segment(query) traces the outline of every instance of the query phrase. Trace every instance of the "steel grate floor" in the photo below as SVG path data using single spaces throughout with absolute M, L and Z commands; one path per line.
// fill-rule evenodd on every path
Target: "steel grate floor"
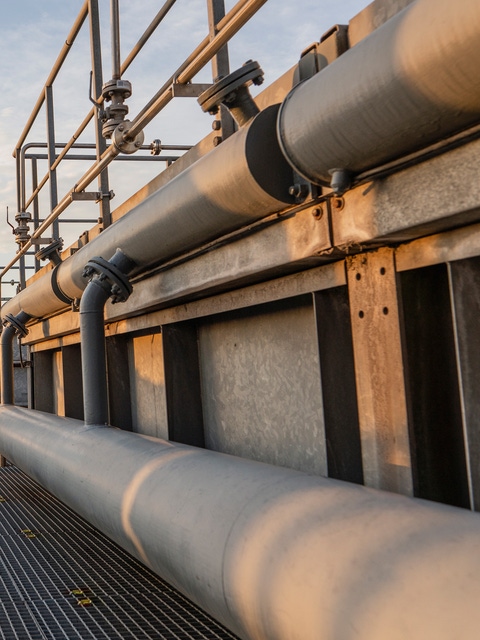
M 235 640 L 235 636 L 215 621 L 119 547 L 13 466 L 0 467 L 0 636 L 4 640 L 110 639 L 209 640 Z

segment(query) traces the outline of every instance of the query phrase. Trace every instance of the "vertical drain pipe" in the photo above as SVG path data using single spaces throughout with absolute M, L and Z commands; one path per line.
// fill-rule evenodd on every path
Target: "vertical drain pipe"
M 13 349 L 13 340 L 16 334 L 22 337 L 27 335 L 28 331 L 24 324 L 32 317 L 25 312 L 21 311 L 16 317 L 10 314 L 6 316 L 3 322 L 4 326 L 1 339 L 1 355 L 2 359 L 1 368 L 1 403 L 5 405 L 14 405 L 14 372 Z
M 104 324 L 104 306 L 110 297 L 113 303 L 126 301 L 132 291 L 127 275 L 134 267 L 135 263 L 118 248 L 109 262 L 99 257 L 94 258 L 87 263 L 82 277 L 89 278 L 89 282 L 82 296 L 80 306 L 80 325 L 83 391 L 84 407 L 84 420 L 86 425 L 108 425 L 108 404 L 105 339 Z

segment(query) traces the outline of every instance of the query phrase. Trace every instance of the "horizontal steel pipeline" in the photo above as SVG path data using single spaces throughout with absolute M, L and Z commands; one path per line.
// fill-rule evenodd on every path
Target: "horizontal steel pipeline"
M 341 169 L 359 173 L 427 146 L 480 120 L 480 14 L 478 0 L 417 0 L 313 77 L 294 88 L 283 103 L 279 115 L 278 134 L 285 156 L 297 172 L 313 183 L 330 183 L 330 170 Z
M 108 260 L 118 247 L 142 269 L 169 259 L 293 204 L 294 200 L 288 191 L 293 179 L 291 169 L 281 153 L 277 141 L 275 128 L 278 105 L 264 110 L 248 125 L 226 140 L 141 203 L 60 265 L 55 275 L 59 288 L 69 299 L 80 298 L 86 284 L 82 274 L 85 264 L 97 255 Z M 16 315 L 21 311 L 38 318 L 55 312 L 65 307 L 65 302 L 59 299 L 52 288 L 52 274 L 48 273 L 30 285 L 2 307 L 2 318 L 8 313 Z
M 245 640 L 317 640 L 321 638 L 367 640 L 444 640 L 477 638 L 480 624 L 480 516 L 471 512 L 285 469 L 106 427 L 83 425 L 80 421 L 16 407 L 2 406 L 0 410 L 0 450 L 8 459 Z

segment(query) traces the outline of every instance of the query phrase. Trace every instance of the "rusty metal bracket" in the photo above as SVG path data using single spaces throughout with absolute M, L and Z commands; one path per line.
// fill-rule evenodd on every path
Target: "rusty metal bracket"
M 172 92 L 172 97 L 192 97 L 197 98 L 204 92 L 208 90 L 212 86 L 211 84 L 193 83 L 182 83 L 174 82 L 171 86 Z
M 347 51 L 349 47 L 348 32 L 348 26 L 336 24 L 322 35 L 318 43 L 313 43 L 302 52 L 295 75 L 295 84 L 311 77 L 323 69 L 341 55 Z
M 99 191 L 95 192 L 88 192 L 84 191 L 78 192 L 71 192 L 72 201 L 93 201 L 98 202 L 105 198 L 111 200 L 115 195 L 111 189 L 108 193 L 104 193 Z

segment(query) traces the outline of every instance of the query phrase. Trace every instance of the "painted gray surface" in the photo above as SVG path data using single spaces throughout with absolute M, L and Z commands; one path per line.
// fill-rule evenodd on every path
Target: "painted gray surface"
M 475 140 L 470 143 L 375 182 L 361 186 L 351 191 L 345 199 L 345 207 L 332 218 L 334 246 L 346 248 L 369 243 L 378 239 L 402 241 L 433 233 L 437 233 L 446 229 L 471 223 L 479 220 L 480 186 L 476 178 L 480 140 Z
M 343 169 L 358 174 L 427 146 L 478 122 L 480 115 L 478 96 L 480 85 L 478 38 L 480 30 L 480 16 L 476 0 L 417 0 L 310 79 L 298 85 L 283 102 L 278 115 L 278 134 L 283 153 L 296 171 L 312 182 L 330 184 L 330 170 Z M 424 34 L 428 25 L 428 37 Z
M 86 427 L 82 422 L 4 405 L 0 409 L 0 450 L 16 465 L 237 634 L 243 640 L 426 640 L 477 639 L 480 622 L 480 516 L 468 511 L 370 489 L 357 485 L 318 477 L 200 449 L 144 437 L 118 429 L 95 426 Z
M 267 312 L 263 306 L 260 311 L 240 312 L 215 321 L 207 321 L 199 330 L 200 366 L 202 383 L 206 448 L 326 476 L 326 456 L 319 362 L 313 309 L 311 305 L 295 307 L 293 301 L 287 306 Z

